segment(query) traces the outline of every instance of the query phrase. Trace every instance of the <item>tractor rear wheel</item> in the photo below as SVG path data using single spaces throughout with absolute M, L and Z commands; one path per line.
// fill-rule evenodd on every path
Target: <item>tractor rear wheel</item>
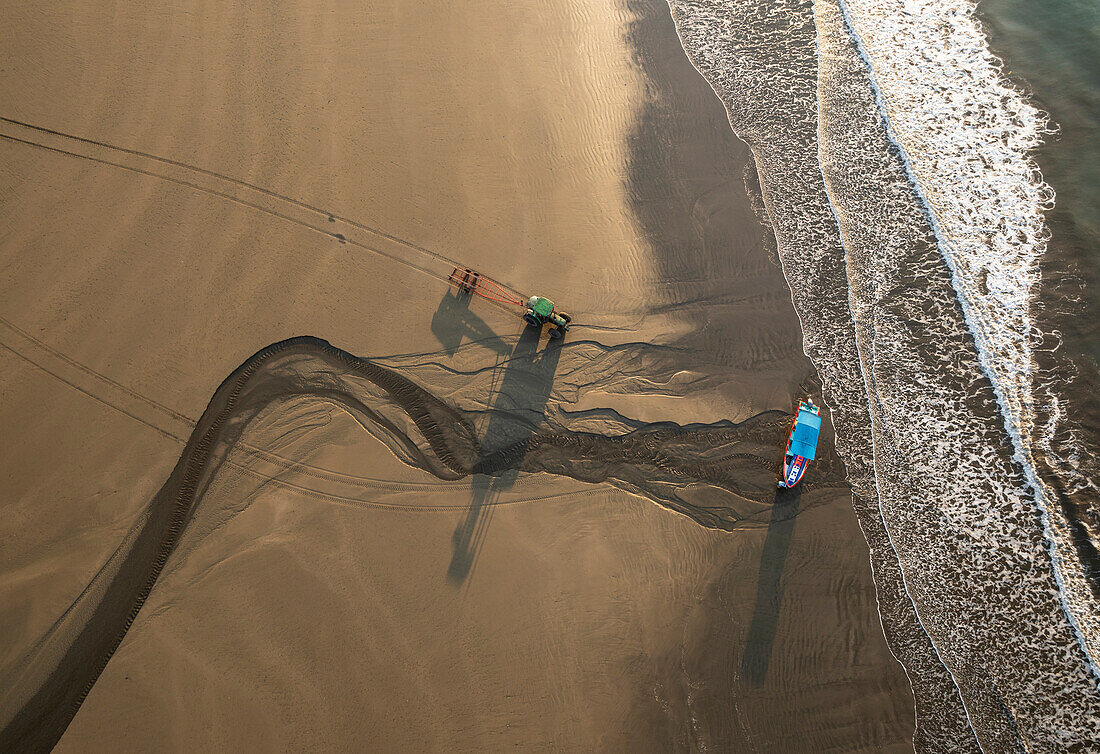
M 528 325 L 536 327 L 541 326 L 541 322 L 538 317 L 534 314 L 532 310 L 528 309 L 524 315 L 523 314 L 523 318 L 527 323 Z

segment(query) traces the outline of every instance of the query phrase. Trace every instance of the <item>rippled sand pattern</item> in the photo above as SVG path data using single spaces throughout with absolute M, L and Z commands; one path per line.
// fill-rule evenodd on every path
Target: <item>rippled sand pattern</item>
M 776 496 L 773 476 L 795 399 L 821 393 L 776 256 L 749 149 L 734 135 L 719 101 L 685 56 L 664 2 L 542 4 L 395 2 L 364 8 L 176 2 L 151 7 L 9 4 L 0 52 L 0 424 L 7 438 L 0 461 L 8 495 L 0 510 L 0 747 L 33 750 L 324 750 L 667 749 L 908 751 L 914 714 L 905 676 L 883 640 L 867 554 L 829 426 L 800 494 Z M 470 265 L 522 292 L 549 295 L 575 316 L 563 346 L 538 337 L 511 312 L 460 297 L 445 281 L 453 264 Z

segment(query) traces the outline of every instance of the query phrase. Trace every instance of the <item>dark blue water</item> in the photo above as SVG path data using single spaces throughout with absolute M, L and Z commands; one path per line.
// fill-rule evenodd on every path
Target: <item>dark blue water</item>
M 1076 517 L 1093 541 L 1100 539 L 1100 499 L 1096 485 L 1100 483 L 1100 315 L 1100 4 L 1083 0 L 1050 0 L 1041 4 L 1019 0 L 987 0 L 978 7 L 993 48 L 1005 62 L 1005 73 L 1048 113 L 1055 131 L 1035 156 L 1047 181 L 1057 192 L 1056 208 L 1047 215 L 1051 238 L 1045 257 L 1037 313 L 1041 329 L 1062 335 L 1061 348 L 1054 354 L 1046 354 L 1045 364 L 1055 388 L 1064 393 L 1069 421 L 1065 430 L 1056 437 L 1055 448 L 1059 455 L 1076 455 L 1075 461 L 1092 486 L 1069 496 Z M 1100 581 L 1100 565 L 1093 563 L 1093 581 Z
M 994 48 L 1004 61 L 1006 74 L 1029 92 L 1034 102 L 1045 109 L 1058 129 L 1037 157 L 1046 178 L 1058 193 L 1057 210 L 1049 216 L 1052 227 L 1051 253 L 1077 261 L 1086 286 L 1089 319 L 1073 330 L 1076 347 L 1096 361 L 1100 358 L 1100 332 L 1097 328 L 1100 311 L 1100 4 L 1083 0 L 1047 0 L 1040 3 L 1017 0 L 987 0 L 978 7 Z

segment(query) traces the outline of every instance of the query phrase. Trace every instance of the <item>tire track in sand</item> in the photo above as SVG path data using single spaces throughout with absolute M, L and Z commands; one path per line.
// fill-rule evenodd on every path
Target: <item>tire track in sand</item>
M 210 169 L 155 154 L 65 132 L 0 115 L 0 138 L 10 142 L 107 166 L 166 181 L 252 209 L 410 268 L 448 284 L 452 269 L 466 267 L 461 262 L 370 225 L 350 219 L 312 204 Z M 520 315 L 516 308 L 497 304 L 503 310 Z M 366 233 L 372 243 L 354 236 Z M 501 280 L 507 286 L 517 290 L 523 289 Z

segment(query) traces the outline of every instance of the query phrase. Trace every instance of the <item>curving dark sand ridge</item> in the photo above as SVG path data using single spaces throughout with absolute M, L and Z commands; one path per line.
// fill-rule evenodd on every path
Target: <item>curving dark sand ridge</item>
M 0 247 L 0 423 L 14 437 L 0 459 L 8 499 L 0 511 L 0 725 L 5 739 L 59 751 L 326 750 L 444 751 L 553 750 L 912 751 L 912 696 L 882 637 L 867 550 L 828 437 L 801 497 L 776 499 L 772 484 L 786 410 L 816 384 L 761 204 L 743 191 L 753 161 L 711 89 L 686 58 L 663 0 L 464 4 L 382 1 L 371 9 L 189 1 L 147 6 L 13 4 L 11 54 L 2 68 Z M 567 306 L 580 324 L 560 348 L 529 337 L 514 316 L 452 296 L 447 256 Z M 267 342 L 281 345 L 249 375 L 226 410 L 246 358 Z M 294 335 L 314 333 L 369 362 Z
M 424 456 L 425 466 L 443 478 L 454 478 L 465 468 L 446 439 L 443 428 L 467 429 L 457 416 L 453 422 L 436 422 L 435 415 L 449 412 L 446 407 L 397 374 L 334 348 L 319 339 L 303 337 L 274 344 L 256 353 L 229 376 L 217 390 L 195 428 L 169 479 L 149 505 L 149 512 L 115 576 L 102 594 L 90 617 L 71 640 L 56 669 L 0 732 L 0 749 L 42 751 L 51 749 L 64 731 L 141 608 L 202 497 L 202 493 L 251 418 L 273 401 L 295 391 L 309 390 L 343 402 L 350 409 L 372 414 L 372 410 L 348 394 L 327 389 L 317 381 L 309 387 L 290 378 L 295 372 L 278 372 L 290 361 L 309 355 L 366 377 L 385 388 L 406 409 L 428 439 L 436 457 Z
M 379 425 L 398 439 L 418 465 L 441 479 L 456 479 L 472 474 L 492 475 L 517 469 L 555 473 L 590 482 L 611 481 L 672 507 L 706 526 L 734 530 L 739 519 L 728 510 L 694 507 L 661 489 L 693 479 L 759 502 L 766 502 L 774 476 L 773 461 L 789 417 L 777 411 L 767 412 L 739 424 L 726 422 L 682 428 L 668 422 L 644 426 L 618 438 L 586 433 L 537 432 L 484 452 L 472 423 L 461 413 L 397 372 L 341 350 L 318 338 L 302 336 L 268 346 L 249 358 L 220 385 L 196 426 L 171 475 L 151 503 L 109 583 L 85 591 L 80 600 L 99 598 L 75 633 L 62 631 L 47 640 L 66 645 L 57 666 L 0 731 L 0 749 L 44 752 L 56 744 L 141 609 L 210 484 L 251 420 L 274 402 L 303 394 L 336 404 Z M 370 405 L 372 397 L 363 390 L 362 379 L 379 388 L 407 414 L 423 438 L 413 438 Z M 820 473 L 818 484 L 842 483 L 834 466 L 832 478 Z M 459 551 L 452 570 L 469 571 Z

